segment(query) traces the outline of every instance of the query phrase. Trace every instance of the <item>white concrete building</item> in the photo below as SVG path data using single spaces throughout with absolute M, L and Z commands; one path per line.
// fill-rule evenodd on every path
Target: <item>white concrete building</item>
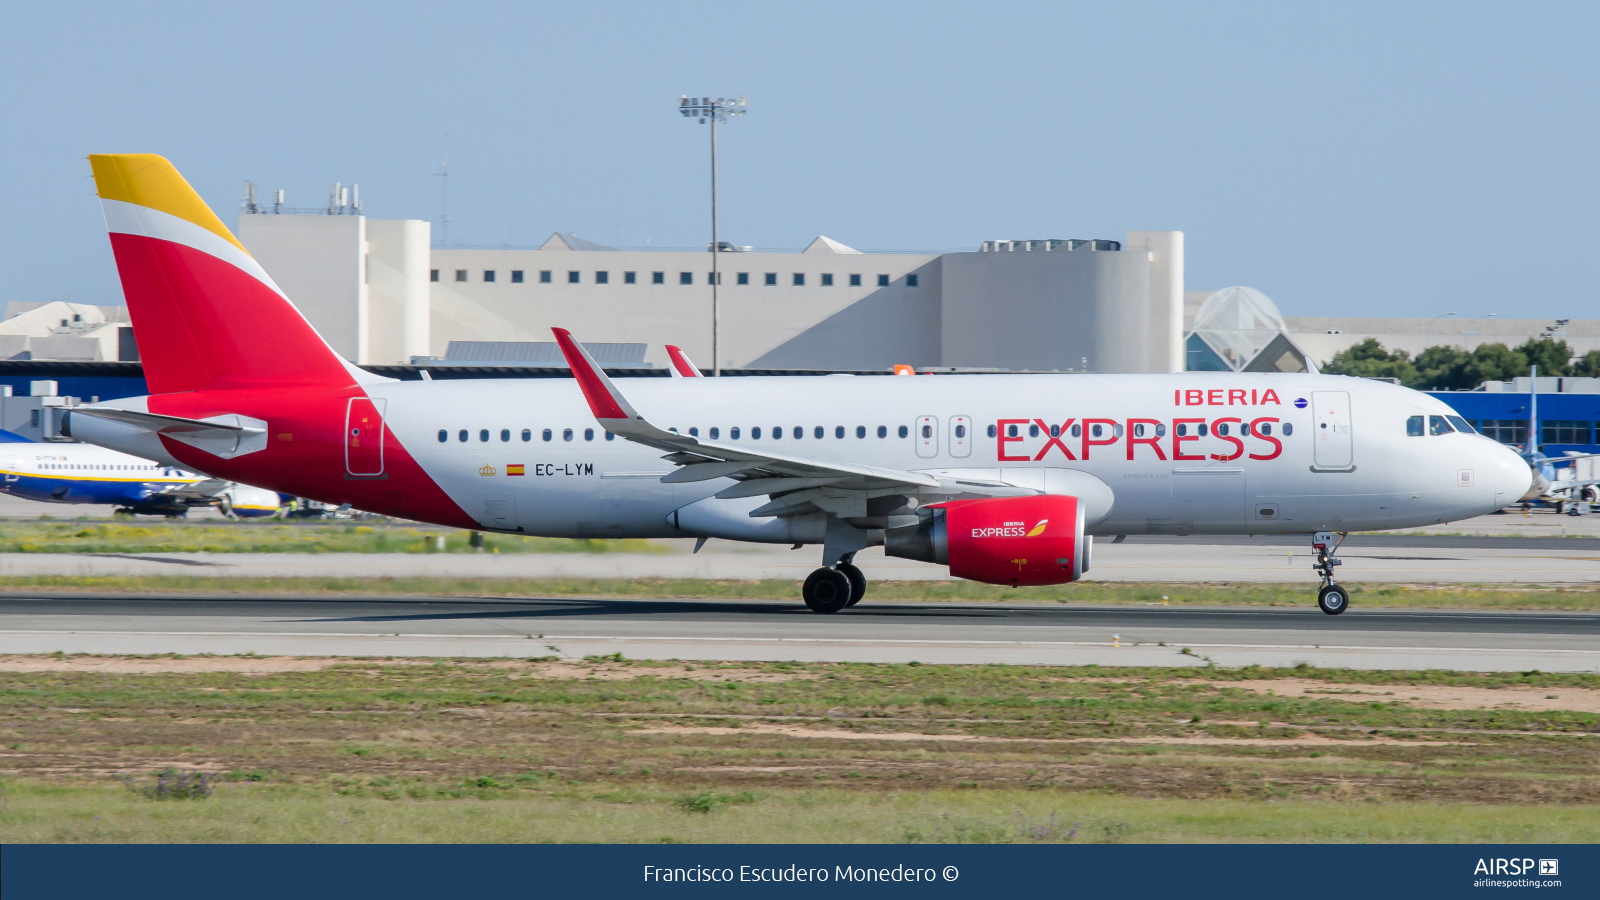
M 1075 371 L 1178 371 L 1182 365 L 1182 235 L 1175 232 L 1133 232 L 1126 241 L 993 241 L 970 253 L 862 253 L 820 235 L 802 252 L 724 252 L 720 255 L 720 362 L 725 368 L 884 369 L 894 365 Z M 710 253 L 615 249 L 558 233 L 536 249 L 428 248 L 428 222 L 380 221 L 357 215 L 283 215 L 248 211 L 239 218 L 238 238 L 340 353 L 361 364 L 401 364 L 423 356 L 466 362 L 561 361 L 547 349 L 510 346 L 551 343 L 550 327 L 567 327 L 587 343 L 617 345 L 615 364 L 665 366 L 664 343 L 677 343 L 704 367 L 712 365 Z

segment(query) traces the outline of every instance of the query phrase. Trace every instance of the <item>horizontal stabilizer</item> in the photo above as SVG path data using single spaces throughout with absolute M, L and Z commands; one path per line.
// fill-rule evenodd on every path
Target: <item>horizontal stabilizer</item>
M 233 458 L 265 449 L 268 423 L 262 420 L 238 415 L 223 415 L 198 420 L 109 407 L 84 406 L 72 409 L 62 432 L 70 437 L 70 417 L 82 415 L 121 423 L 175 440 L 223 458 Z

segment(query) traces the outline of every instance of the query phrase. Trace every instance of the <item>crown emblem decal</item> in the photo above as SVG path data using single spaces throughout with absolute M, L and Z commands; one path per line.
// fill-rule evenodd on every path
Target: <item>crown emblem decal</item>
M 497 469 L 491 465 L 483 465 L 477 472 L 482 476 L 492 476 L 497 474 Z

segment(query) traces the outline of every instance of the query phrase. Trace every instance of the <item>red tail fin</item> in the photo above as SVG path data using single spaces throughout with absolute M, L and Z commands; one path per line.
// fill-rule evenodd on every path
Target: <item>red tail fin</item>
M 90 159 L 150 391 L 154 393 L 267 386 L 320 385 L 335 387 L 381 380 L 339 358 L 166 158 L 151 154 L 95 154 Z

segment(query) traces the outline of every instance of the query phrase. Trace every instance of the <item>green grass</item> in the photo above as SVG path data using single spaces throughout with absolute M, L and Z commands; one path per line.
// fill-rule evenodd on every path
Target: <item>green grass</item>
M 172 523 L 156 522 L 38 521 L 0 524 L 0 553 L 147 553 L 200 552 L 223 553 L 390 553 L 477 552 L 470 544 L 470 532 L 409 525 L 324 524 L 265 522 Z M 520 553 L 547 553 L 664 552 L 666 548 L 648 540 L 563 539 L 484 534 L 483 552 Z M 445 549 L 438 549 L 437 537 L 445 537 Z
M 154 594 L 188 592 L 282 595 L 330 594 L 545 598 L 578 597 L 655 599 L 776 600 L 799 602 L 799 581 L 786 579 L 746 580 L 628 578 L 491 578 L 350 576 L 262 577 L 178 575 L 132 576 L 0 575 L 0 592 L 83 591 Z M 1314 601 L 1313 584 L 1183 584 L 1082 582 L 1068 585 L 1014 589 L 963 581 L 873 581 L 866 601 L 1061 603 L 1202 606 L 1306 607 Z M 1600 611 L 1600 589 L 1476 585 L 1425 586 L 1348 583 L 1356 608 L 1465 609 Z
M 1286 843 L 1592 843 L 1600 839 L 1600 817 L 1593 806 L 1568 807 L 1328 801 L 1155 800 L 1087 794 L 1065 795 L 1013 790 L 950 790 L 865 794 L 834 790 L 769 792 L 742 803 L 719 804 L 704 812 L 660 792 L 577 792 L 555 797 L 513 788 L 499 796 L 436 799 L 345 797 L 326 787 L 227 784 L 205 801 L 151 802 L 111 786 L 74 787 L 8 780 L 0 816 L 0 835 L 6 843 L 218 843 L 605 842 L 648 843 L 1047 843 L 1281 842 Z
M 864 842 L 1317 841 L 1600 841 L 1600 714 L 1577 709 L 1517 708 L 1506 703 L 1554 694 L 1577 702 L 1600 690 L 1600 675 L 1290 668 L 1194 669 L 761 663 L 688 664 L 622 660 L 328 660 L 309 670 L 279 670 L 256 658 L 60 657 L 22 660 L 48 670 L 16 671 L 15 656 L 0 664 L 0 740 L 8 774 L 0 783 L 0 841 L 769 841 Z M 1446 709 L 1412 698 L 1436 686 L 1504 691 L 1481 708 Z M 210 796 L 159 800 L 154 772 L 208 773 Z M 1283 679 L 1323 683 L 1322 692 L 1282 697 L 1251 688 Z

